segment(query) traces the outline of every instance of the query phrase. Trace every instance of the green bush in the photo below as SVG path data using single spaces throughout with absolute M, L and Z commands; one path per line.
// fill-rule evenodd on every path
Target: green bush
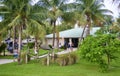
M 101 34 L 99 35 L 93 36 L 89 36 L 86 38 L 84 40 L 80 46 L 79 51 L 81 59 L 82 58 L 88 61 L 93 63 L 97 63 L 99 65 L 102 72 L 108 71 L 110 66 L 111 66 L 110 64 L 112 60 L 115 60 L 119 57 L 115 54 L 120 54 L 120 41 L 115 34 Z
M 34 48 L 34 43 L 28 43 L 28 47 L 31 49 Z

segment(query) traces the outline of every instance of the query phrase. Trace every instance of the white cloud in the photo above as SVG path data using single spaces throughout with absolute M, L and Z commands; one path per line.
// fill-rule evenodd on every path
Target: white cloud
M 112 0 L 107 1 L 109 0 L 104 0 L 105 7 L 113 12 L 113 15 L 114 17 L 118 17 L 119 14 L 117 6 L 119 4 L 116 4 L 116 5 L 112 3 Z

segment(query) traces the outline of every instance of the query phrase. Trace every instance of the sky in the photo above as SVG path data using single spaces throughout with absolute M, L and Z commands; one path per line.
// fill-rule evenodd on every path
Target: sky
M 109 0 L 104 0 L 105 8 L 106 8 L 112 11 L 113 13 L 113 15 L 115 18 L 118 17 L 119 13 L 118 12 L 119 9 L 117 7 L 118 4 L 116 4 L 116 5 L 112 3 L 112 0 L 107 1 Z
M 117 5 L 119 4 L 114 5 L 113 3 L 112 5 L 112 0 L 104 0 L 105 8 L 110 10 L 114 13 L 112 14 L 116 19 L 118 16 L 119 15 Z M 33 0 L 35 4 L 38 0 Z M 73 2 L 75 0 L 69 0 L 69 2 Z
M 112 5 L 112 0 L 104 0 L 105 8 L 106 8 L 112 11 L 113 12 L 112 16 L 113 14 L 114 18 L 117 18 L 119 14 L 118 11 L 119 9 L 117 7 L 118 4 L 114 5 L 113 3 Z M 33 4 L 34 4 L 39 0 L 33 0 Z M 70 0 L 68 1 L 73 2 L 75 0 Z M 2 19 L 2 18 L 1 16 L 0 19 L 0 23 Z

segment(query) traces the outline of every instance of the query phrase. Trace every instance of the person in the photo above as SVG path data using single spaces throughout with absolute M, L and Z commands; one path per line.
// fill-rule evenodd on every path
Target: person
M 69 42 L 68 45 L 68 49 L 71 51 L 73 51 L 72 42 Z
M 63 47 L 62 46 L 60 42 L 59 44 L 59 48 Z
M 67 50 L 68 48 L 68 44 L 65 40 L 64 45 L 64 49 Z
M 15 48 L 13 52 L 14 61 L 13 59 L 14 63 L 16 60 L 17 58 L 18 60 L 18 50 Z

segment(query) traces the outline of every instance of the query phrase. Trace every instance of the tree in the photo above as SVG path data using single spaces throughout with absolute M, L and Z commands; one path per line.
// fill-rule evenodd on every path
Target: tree
M 104 14 L 107 12 L 112 12 L 106 9 L 101 8 L 105 5 L 96 0 L 76 0 L 77 2 L 77 6 L 76 7 L 77 11 L 81 16 L 82 19 L 86 19 L 86 21 L 85 26 L 86 24 L 85 28 L 87 28 L 86 35 L 89 35 L 90 33 L 90 27 L 93 25 L 91 24 L 102 26 L 102 22 L 105 22 L 104 16 L 108 14 Z
M 88 61 L 99 64 L 100 67 L 102 72 L 104 72 L 108 70 L 110 65 L 110 63 L 111 61 L 116 59 L 117 57 L 117 55 L 115 54 L 120 53 L 119 48 L 120 50 L 120 40 L 117 38 L 115 34 L 98 34 L 100 35 L 93 36 L 89 36 L 83 41 L 80 49 L 79 50 L 80 56 L 84 59 L 86 59 Z
M 68 0 L 39 0 L 37 4 L 40 6 L 48 9 L 48 11 L 46 11 L 48 14 L 48 19 L 51 25 L 53 25 L 53 42 L 52 46 L 55 47 L 55 37 L 56 35 L 57 43 L 57 48 L 59 51 L 59 31 L 56 27 L 56 23 L 58 19 L 66 19 L 64 17 L 68 14 L 69 14 L 69 12 L 73 9 L 71 9 L 73 5 L 72 3 L 68 4 L 67 1 Z M 54 48 L 53 50 L 53 61 L 54 59 Z M 65 13 L 66 11 L 67 13 Z
M 63 18 L 65 21 L 65 17 L 68 13 L 69 15 L 69 13 L 72 9 L 73 5 L 74 4 L 70 3 L 68 5 L 67 0 L 39 0 L 38 3 L 38 5 L 48 9 L 47 13 L 48 11 L 48 18 L 50 21 L 51 25 L 53 25 L 53 45 L 52 45 L 54 48 L 55 38 L 55 32 L 57 35 L 56 34 L 57 38 L 57 47 L 59 47 L 59 36 L 58 38 L 59 34 L 58 36 L 59 32 L 59 30 L 57 33 L 56 27 L 56 23 L 58 19 L 59 18 Z
M 20 58 L 21 50 L 20 52 L 21 48 L 21 45 L 22 31 L 25 27 L 30 25 L 31 24 L 38 25 L 41 21 L 41 17 L 45 16 L 39 11 L 43 11 L 43 10 L 42 8 L 38 10 L 37 9 L 39 7 L 35 6 L 37 5 L 33 6 L 30 4 L 32 0 L 14 0 L 16 1 L 10 0 L 4 0 L 3 2 L 5 7 L 7 7 L 9 13 L 6 15 L 5 14 L 5 19 L 3 20 L 6 20 L 8 16 L 9 19 L 7 23 L 9 27 L 15 27 L 13 26 L 17 27 L 18 31 L 18 33 L 19 39 L 18 37 L 19 44 L 18 49 L 19 55 L 19 59 L 18 61 L 20 65 L 20 61 L 21 57 Z M 36 9 L 36 12 L 35 10 Z

